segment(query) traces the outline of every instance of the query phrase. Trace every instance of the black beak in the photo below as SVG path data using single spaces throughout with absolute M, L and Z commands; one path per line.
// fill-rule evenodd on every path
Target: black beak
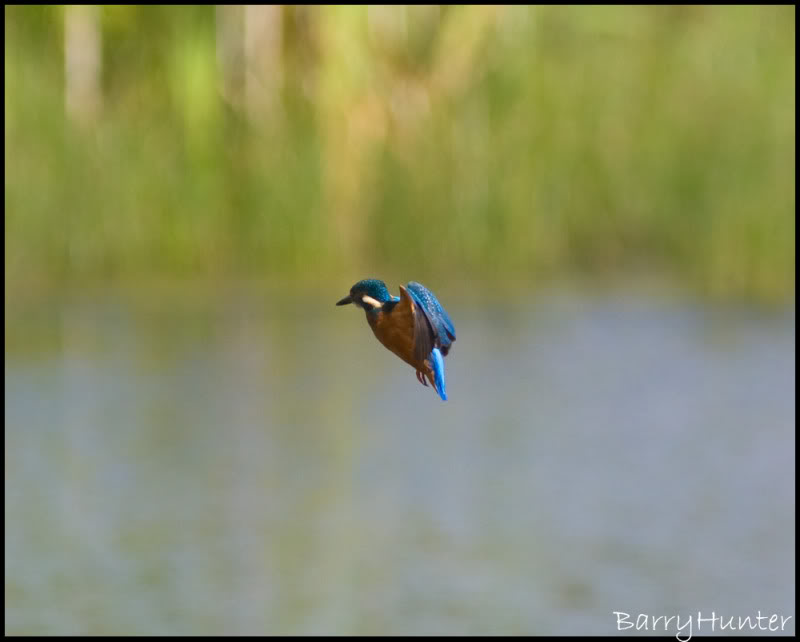
M 343 298 L 335 304 L 338 306 L 340 306 L 353 303 L 352 297 L 351 295 L 347 295 L 347 296 Z

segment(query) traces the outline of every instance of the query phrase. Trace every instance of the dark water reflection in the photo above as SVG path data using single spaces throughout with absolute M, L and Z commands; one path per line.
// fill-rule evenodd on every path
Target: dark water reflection
M 5 615 L 7 633 L 460 633 L 613 634 L 615 611 L 656 615 L 795 613 L 794 312 L 764 315 L 750 310 L 620 296 L 546 296 L 481 308 L 447 298 L 459 338 L 447 362 L 450 401 L 443 403 L 416 382 L 413 371 L 379 346 L 359 313 L 330 306 L 242 293 L 211 303 L 205 297 L 134 302 L 114 297 L 53 302 L 9 313 L 6 329 Z

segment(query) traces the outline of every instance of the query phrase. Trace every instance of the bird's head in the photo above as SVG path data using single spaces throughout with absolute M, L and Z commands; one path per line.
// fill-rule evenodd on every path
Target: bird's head
M 351 303 L 368 311 L 381 308 L 384 304 L 393 300 L 384 282 L 376 279 L 365 279 L 354 284 L 350 290 L 350 294 L 336 303 L 339 306 Z

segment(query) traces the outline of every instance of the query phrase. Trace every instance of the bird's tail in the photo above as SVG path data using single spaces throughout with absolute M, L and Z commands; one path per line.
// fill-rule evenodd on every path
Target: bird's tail
M 447 401 L 444 366 L 444 361 L 441 353 L 438 348 L 433 348 L 431 355 L 431 361 L 434 374 L 434 381 L 436 389 L 442 400 Z

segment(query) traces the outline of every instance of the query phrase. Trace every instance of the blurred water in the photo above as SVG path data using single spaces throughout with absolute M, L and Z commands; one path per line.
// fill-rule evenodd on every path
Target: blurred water
M 165 633 L 614 634 L 616 610 L 632 614 L 756 616 L 757 611 L 794 616 L 795 586 L 795 322 L 793 310 L 767 315 L 745 308 L 616 295 L 548 295 L 480 307 L 444 296 L 459 338 L 447 360 L 449 402 L 417 384 L 413 371 L 376 343 L 360 312 L 320 301 L 258 296 L 243 290 L 192 299 L 68 298 L 9 311 L 6 322 L 5 632 L 9 633 Z

